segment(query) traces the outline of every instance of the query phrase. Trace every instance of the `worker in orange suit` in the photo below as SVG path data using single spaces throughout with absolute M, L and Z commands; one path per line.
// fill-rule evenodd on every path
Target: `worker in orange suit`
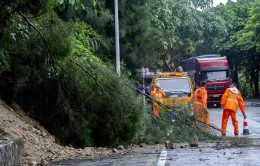
M 199 121 L 203 123 L 204 125 L 204 131 L 209 131 L 210 118 L 208 113 L 207 104 L 207 96 L 206 83 L 207 82 L 203 81 L 198 89 L 195 91 L 192 99 L 193 103 L 193 110 L 197 120 L 196 124 L 197 126 Z
M 241 111 L 243 114 L 244 118 L 246 118 L 245 110 L 244 106 L 244 102 L 242 96 L 240 92 L 236 87 L 236 84 L 234 83 L 232 84 L 231 84 L 230 88 L 227 89 L 223 95 L 221 101 L 221 105 L 223 109 L 222 120 L 222 128 L 221 126 L 222 131 L 222 135 L 225 136 L 226 134 L 226 129 L 229 116 L 231 116 L 233 127 L 234 125 L 234 134 L 237 135 L 238 135 L 239 132 L 238 127 L 238 122 L 236 119 L 236 114 L 238 106 L 239 106 Z
M 150 95 L 155 98 L 158 102 L 161 102 L 159 103 L 155 102 L 153 102 L 153 108 L 154 116 L 157 117 L 159 116 L 159 113 L 162 107 L 162 106 L 159 104 L 164 102 L 163 101 L 163 97 L 167 96 L 166 95 L 160 87 L 161 86 L 157 83 L 155 83 L 153 87 L 155 88 L 152 90 Z

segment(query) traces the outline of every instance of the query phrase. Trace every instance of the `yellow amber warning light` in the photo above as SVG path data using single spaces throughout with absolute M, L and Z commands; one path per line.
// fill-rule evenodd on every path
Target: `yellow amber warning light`
M 162 77 L 175 76 L 187 76 L 187 72 L 171 72 L 169 73 L 160 73 L 161 78 Z

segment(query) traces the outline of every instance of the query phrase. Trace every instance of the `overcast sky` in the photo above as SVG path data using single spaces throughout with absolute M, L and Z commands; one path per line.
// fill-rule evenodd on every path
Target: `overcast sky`
M 213 0 L 213 6 L 215 6 L 221 3 L 225 4 L 227 1 L 228 0 Z

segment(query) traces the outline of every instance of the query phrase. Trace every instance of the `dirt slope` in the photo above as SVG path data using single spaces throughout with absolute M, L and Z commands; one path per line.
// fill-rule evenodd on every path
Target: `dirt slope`
M 14 105 L 10 107 L 2 103 L 1 101 L 0 106 L 0 144 L 6 143 L 13 139 L 20 138 L 24 139 L 25 145 L 25 149 L 23 155 L 22 161 L 22 165 L 43 165 L 51 161 L 55 161 L 65 159 L 72 159 L 91 158 L 101 156 L 105 156 L 114 153 L 126 153 L 122 150 L 115 150 L 104 148 L 94 148 L 76 149 L 72 147 L 62 146 L 55 142 L 55 138 L 47 131 L 35 121 L 26 115 L 19 107 Z

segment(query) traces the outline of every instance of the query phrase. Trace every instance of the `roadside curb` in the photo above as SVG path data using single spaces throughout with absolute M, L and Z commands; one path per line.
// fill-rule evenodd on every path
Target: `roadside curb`
M 260 103 L 245 103 L 245 106 L 248 107 L 260 107 Z
M 256 107 L 260 107 L 260 103 L 251 103 L 251 106 Z
M 248 99 L 247 97 L 244 101 L 245 106 L 250 107 L 260 107 L 260 99 L 259 98 L 255 98 L 249 99 L 251 98 Z

